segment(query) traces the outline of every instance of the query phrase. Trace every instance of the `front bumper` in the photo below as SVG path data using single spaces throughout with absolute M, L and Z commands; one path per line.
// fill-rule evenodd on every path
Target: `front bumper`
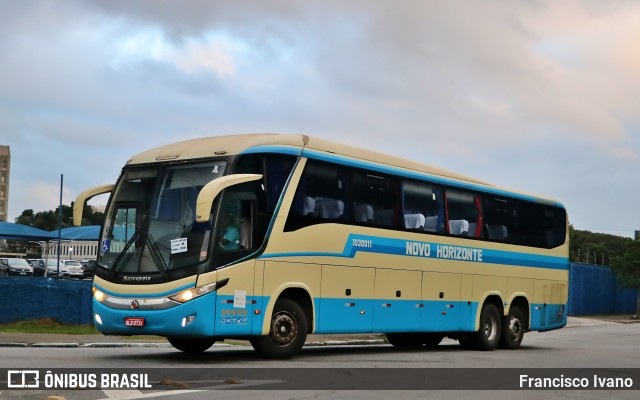
M 216 291 L 164 310 L 128 310 L 116 309 L 108 307 L 94 298 L 93 302 L 94 324 L 101 333 L 108 335 L 153 335 L 175 337 L 210 337 L 214 335 L 215 310 L 216 302 Z M 125 326 L 125 318 L 137 318 L 144 318 L 144 326 L 140 327 Z M 131 297 L 131 301 L 136 300 Z

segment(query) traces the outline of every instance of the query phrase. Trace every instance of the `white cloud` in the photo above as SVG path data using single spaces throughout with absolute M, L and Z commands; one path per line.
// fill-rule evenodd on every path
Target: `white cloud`
M 262 131 L 301 132 L 373 148 L 447 168 L 491 182 L 558 197 L 566 203 L 573 223 L 635 230 L 640 224 L 638 213 L 623 200 L 611 208 L 609 195 L 621 199 L 639 197 L 640 191 L 628 183 L 640 181 L 638 165 L 640 117 L 640 57 L 635 38 L 640 37 L 640 6 L 634 1 L 600 2 L 566 1 L 454 1 L 440 2 L 413 1 L 391 2 L 351 1 L 300 2 L 283 0 L 234 3 L 223 1 L 65 1 L 14 2 L 3 8 L 0 25 L 0 143 L 12 145 L 13 167 L 10 212 L 15 215 L 36 201 L 30 185 L 39 180 L 54 180 L 63 172 L 69 193 L 113 181 L 128 157 L 149 147 L 196 136 Z

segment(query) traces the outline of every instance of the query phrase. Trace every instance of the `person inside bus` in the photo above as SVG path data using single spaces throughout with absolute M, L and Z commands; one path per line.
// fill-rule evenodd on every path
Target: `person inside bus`
M 241 205 L 241 212 L 239 228 L 239 243 L 241 249 L 251 249 L 251 222 L 250 218 L 251 214 L 251 201 L 243 201 Z
M 219 243 L 221 248 L 225 250 L 236 250 L 240 249 L 240 233 L 239 228 L 234 222 L 234 218 L 229 214 L 223 214 L 222 220 L 222 224 L 224 228 L 223 236 Z

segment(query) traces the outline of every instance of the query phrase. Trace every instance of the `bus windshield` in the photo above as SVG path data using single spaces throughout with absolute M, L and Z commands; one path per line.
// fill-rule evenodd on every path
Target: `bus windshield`
M 99 258 L 100 264 L 116 273 L 123 274 L 158 274 L 162 275 L 191 267 L 204 267 L 204 263 L 209 257 L 209 240 L 212 230 L 211 220 L 201 223 L 195 221 L 196 200 L 201 189 L 210 181 L 223 176 L 227 164 L 225 160 L 200 163 L 133 168 L 125 169 L 111 201 L 105 222 Z

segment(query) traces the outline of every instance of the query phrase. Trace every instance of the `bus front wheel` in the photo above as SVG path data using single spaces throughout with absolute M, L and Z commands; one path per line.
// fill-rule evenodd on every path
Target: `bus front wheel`
M 211 347 L 215 343 L 215 339 L 211 338 L 202 338 L 198 339 L 190 338 L 182 338 L 168 337 L 167 339 L 172 346 L 177 349 L 186 353 L 201 353 L 205 351 Z
M 269 335 L 256 337 L 250 341 L 255 350 L 263 357 L 274 359 L 284 359 L 291 358 L 300 351 L 305 342 L 307 334 L 307 327 L 306 316 L 301 306 L 293 300 L 284 297 L 276 302 L 271 320 Z

